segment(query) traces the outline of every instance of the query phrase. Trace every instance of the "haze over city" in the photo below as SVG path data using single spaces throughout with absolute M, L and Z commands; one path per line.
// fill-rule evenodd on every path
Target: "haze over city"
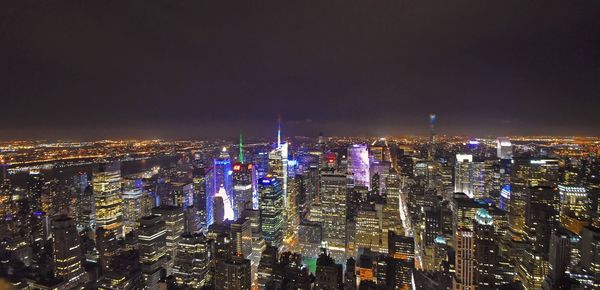
M 375 3 L 360 1 L 293 3 L 170 1 L 79 2 L 75 1 L 6 1 L 0 10 L 0 80 L 4 110 L 0 117 L 0 139 L 196 138 L 234 136 L 240 130 L 259 137 L 270 136 L 277 115 L 281 114 L 290 135 L 317 136 L 320 131 L 330 135 L 426 135 L 426 115 L 436 113 L 439 117 L 439 131 L 452 135 L 597 135 L 600 82 L 600 4 L 596 1 L 497 1 L 485 2 L 463 1 L 379 1 Z

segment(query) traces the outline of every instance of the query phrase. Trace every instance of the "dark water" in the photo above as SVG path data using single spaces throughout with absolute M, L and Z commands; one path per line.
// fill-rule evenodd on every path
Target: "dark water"
M 154 166 L 167 167 L 174 165 L 180 158 L 180 155 L 172 155 L 168 156 L 164 156 L 152 157 L 147 159 L 127 161 L 121 161 L 121 170 L 122 176 L 149 170 Z M 46 180 L 54 179 L 55 178 L 59 180 L 70 180 L 75 175 L 81 172 L 87 173 L 89 178 L 91 177 L 91 173 L 97 165 L 91 164 L 83 164 L 68 167 L 43 170 L 45 169 L 40 170 L 45 176 Z M 26 172 L 21 172 L 14 174 L 9 175 L 12 184 L 22 186 L 26 184 L 28 173 Z

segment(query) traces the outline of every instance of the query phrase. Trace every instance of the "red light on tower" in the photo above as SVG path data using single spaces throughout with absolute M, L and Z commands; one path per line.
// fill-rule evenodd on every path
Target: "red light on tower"
M 241 169 L 241 165 L 239 164 L 235 164 L 233 168 L 234 171 L 240 171 Z
M 253 168 L 253 163 L 252 165 L 251 163 L 247 165 L 247 169 L 250 170 Z

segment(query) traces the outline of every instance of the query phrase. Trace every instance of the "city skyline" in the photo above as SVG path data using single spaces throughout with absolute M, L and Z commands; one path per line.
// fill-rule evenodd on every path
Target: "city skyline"
M 0 290 L 116 290 L 430 290 L 577 290 L 600 289 L 600 113 L 600 1 L 579 0 L 431 1 L 395 0 L 297 1 L 215 1 L 193 0 L 55 1 L 21 0 L 0 2 Z

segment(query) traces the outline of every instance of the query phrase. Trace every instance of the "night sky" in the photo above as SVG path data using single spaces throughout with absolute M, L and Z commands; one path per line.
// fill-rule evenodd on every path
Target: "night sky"
M 316 136 L 320 131 L 327 135 L 427 134 L 428 113 L 437 112 L 439 133 L 478 136 L 521 134 L 600 135 L 600 1 L 213 1 L 28 1 L 0 1 L 0 139 L 72 138 L 85 139 L 140 137 L 185 138 L 219 137 L 232 138 L 242 129 L 249 136 L 267 136 L 274 133 L 277 115 L 282 114 L 284 134 Z

